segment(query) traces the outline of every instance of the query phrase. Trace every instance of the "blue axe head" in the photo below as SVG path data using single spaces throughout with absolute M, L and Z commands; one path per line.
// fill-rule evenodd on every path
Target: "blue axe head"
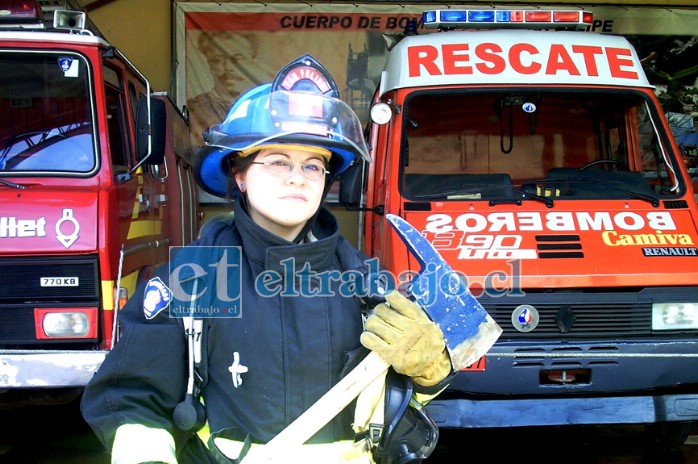
M 471 293 L 461 278 L 441 256 L 426 238 L 409 223 L 397 215 L 387 214 L 386 218 L 395 230 L 410 252 L 420 264 L 420 270 L 412 279 L 407 287 L 407 291 L 441 329 L 454 369 L 462 369 L 472 364 L 480 358 L 491 348 L 502 333 L 502 329 L 491 317 Z

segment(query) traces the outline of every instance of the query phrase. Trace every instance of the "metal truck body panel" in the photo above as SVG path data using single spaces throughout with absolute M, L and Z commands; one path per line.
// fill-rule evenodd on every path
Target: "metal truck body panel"
M 419 267 L 385 219 L 387 213 L 403 216 L 436 248 L 504 331 L 488 354 L 458 375 L 450 387 L 426 407 L 443 427 L 488 427 L 622 423 L 641 423 L 662 427 L 658 439 L 672 445 L 682 442 L 690 429 L 686 424 L 698 419 L 698 343 L 698 210 L 694 194 L 698 172 L 681 154 L 661 105 L 631 44 L 624 38 L 577 31 L 516 30 L 429 31 L 407 34 L 391 50 L 373 101 L 373 119 L 366 131 L 373 162 L 359 167 L 355 185 L 363 185 L 359 195 L 343 185 L 345 204 L 362 209 L 360 242 L 367 255 L 378 257 L 400 284 L 409 281 Z
M 118 338 L 118 310 L 157 266 L 168 259 L 170 246 L 187 245 L 198 233 L 199 216 L 196 189 L 191 171 L 192 151 L 187 120 L 166 94 L 152 92 L 147 80 L 118 49 L 86 30 L 63 32 L 50 30 L 43 25 L 30 30 L 0 30 L 0 166 L 0 370 L 0 390 L 17 392 L 53 389 L 78 389 L 87 383 Z

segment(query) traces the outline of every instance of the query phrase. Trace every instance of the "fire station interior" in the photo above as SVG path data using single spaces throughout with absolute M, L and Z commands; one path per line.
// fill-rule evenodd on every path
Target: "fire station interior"
M 52 14 L 52 10 L 63 7 L 80 7 L 87 13 L 88 23 L 101 31 L 135 63 L 150 80 L 154 90 L 168 92 L 174 96 L 173 71 L 176 67 L 173 35 L 174 21 L 172 10 L 173 0 L 150 0 L 146 2 L 135 0 L 39 0 L 44 10 Z M 523 143 L 519 136 L 514 135 L 512 153 L 506 155 L 501 152 L 499 138 L 494 131 L 490 131 L 488 137 L 492 155 L 499 153 L 501 160 L 510 166 L 509 170 L 497 171 L 490 167 L 486 173 L 510 174 L 513 182 L 520 187 L 523 180 L 545 179 L 543 168 L 552 169 L 554 162 L 543 165 L 532 165 L 525 162 L 523 157 L 515 155 L 523 150 Z M 356 46 L 347 57 L 351 62 L 352 75 L 347 77 L 347 87 L 343 89 L 345 97 L 362 111 L 367 110 L 370 94 L 365 87 L 367 83 L 361 71 L 367 51 Z M 473 132 L 462 136 L 461 140 L 451 146 L 459 165 L 461 156 L 470 156 L 476 144 L 481 148 L 484 140 Z M 695 0 L 675 0 L 658 2 L 654 0 L 618 0 L 613 5 L 632 7 L 657 5 L 670 6 L 695 7 Z M 350 231 L 355 229 L 358 213 L 339 207 L 331 207 L 343 228 Z M 538 0 L 534 5 L 569 5 L 580 6 L 579 2 L 568 0 Z M 228 206 L 206 205 L 206 217 L 227 212 Z M 553 154 L 552 139 L 547 139 L 539 131 L 537 139 L 545 142 L 545 149 Z M 437 174 L 418 167 L 418 163 L 414 161 L 412 174 Z M 519 131 L 524 123 L 522 118 L 513 118 L 513 131 Z M 606 0 L 588 0 L 584 5 L 610 5 Z M 202 0 L 181 0 L 176 3 L 198 4 L 207 3 Z M 560 115 L 541 114 L 537 115 L 539 129 L 544 116 L 556 118 Z M 657 179 L 652 186 L 655 193 L 663 188 Z M 352 243 L 357 244 L 356 234 L 348 233 L 347 237 Z M 503 149 L 508 147 L 508 135 L 504 134 L 502 138 Z M 299 2 L 310 6 L 315 3 L 330 3 L 332 2 Z M 444 1 L 443 4 L 462 4 L 462 2 Z M 417 4 L 417 1 L 407 0 L 403 4 Z M 510 171 L 518 166 L 519 174 Z M 288 3 L 298 3 L 297 0 L 287 0 Z M 492 2 L 493 6 L 506 2 Z M 415 148 L 419 142 L 411 141 Z M 583 166 L 581 158 L 577 166 Z M 532 141 L 537 137 L 530 137 L 528 141 Z M 693 146 L 686 151 L 692 153 Z M 571 151 L 568 159 L 573 160 Z M 223 3 L 237 3 L 231 0 Z M 530 169 L 538 172 L 525 172 Z M 607 169 L 612 166 L 600 166 Z M 389 33 L 386 40 L 391 38 Z
M 689 188 L 673 174 L 676 161 L 668 157 L 664 148 L 666 140 L 657 139 L 651 112 L 642 93 L 613 94 L 568 92 L 563 90 L 542 92 L 525 88 L 495 89 L 484 87 L 480 91 L 463 94 L 424 92 L 405 102 L 402 128 L 405 142 L 400 148 L 401 191 L 410 201 L 510 201 L 524 197 L 550 207 L 559 202 L 580 200 L 635 199 L 652 203 L 681 195 Z M 0 97 L 0 171 L 40 170 L 41 148 L 70 140 L 72 154 L 76 146 L 91 146 L 89 125 L 93 123 L 85 81 L 72 80 L 63 87 L 48 88 L 37 83 L 46 69 L 58 69 L 43 62 L 0 62 L 0 80 L 13 83 Z M 173 10 L 174 3 L 207 4 L 243 3 L 236 0 L 38 0 L 48 16 L 56 9 L 84 10 L 89 25 L 100 31 L 110 43 L 119 48 L 149 79 L 154 92 L 164 91 L 175 97 L 176 51 Z M 509 447 L 534 460 L 552 456 L 556 462 L 582 462 L 571 456 L 590 443 L 588 435 L 564 441 L 555 430 L 543 437 L 536 427 L 529 436 L 511 434 L 508 441 L 528 445 Z M 345 97 L 353 106 L 368 111 L 375 83 L 367 81 L 365 66 L 369 50 L 349 47 Z M 113 163 L 128 172 L 128 157 L 121 145 L 123 128 L 119 126 L 123 102 L 116 87 L 107 85 L 105 94 L 109 111 L 109 143 L 114 149 Z M 38 446 L 71 427 L 58 414 L 52 430 L 28 434 L 9 413 L 4 423 L 26 438 L 28 448 L 37 446 L 36 436 L 43 436 Z M 330 204 L 345 237 L 356 246 L 358 213 Z M 696 8 L 697 0 L 617 0 L 612 4 L 630 7 L 640 5 L 685 6 Z M 86 175 L 95 168 L 95 153 L 85 153 L 85 163 L 47 167 L 55 171 L 78 169 Z M 461 456 L 475 445 L 485 452 L 493 446 L 490 429 L 480 442 L 456 443 Z M 347 0 L 273 0 L 271 4 L 350 4 Z M 618 456 L 619 437 L 613 437 L 610 453 L 597 462 L 634 462 Z M 399 8 L 403 4 L 430 4 L 429 0 L 364 0 L 360 3 L 383 3 Z M 200 205 L 207 218 L 230 211 L 230 205 Z M 581 5 L 575 0 L 537 0 L 534 5 Z M 76 454 L 85 454 L 74 442 L 60 443 L 61 449 L 73 447 Z M 584 5 L 610 5 L 608 0 L 585 0 Z M 42 94 L 27 94 L 25 88 L 44 89 Z M 439 5 L 464 4 L 451 0 L 440 0 Z M 61 462 L 87 462 L 83 456 L 75 460 Z M 496 0 L 487 5 L 506 4 Z M 265 0 L 245 0 L 262 4 Z M 27 156 L 13 156 L 21 151 Z M 691 435 L 698 433 L 695 425 Z
M 506 200 L 526 194 L 530 197 L 542 197 L 543 201 L 594 198 L 644 198 L 655 202 L 658 195 L 676 195 L 678 190 L 671 165 L 656 137 L 642 97 L 637 95 L 612 96 L 601 91 L 591 93 L 510 91 L 483 91 L 459 95 L 420 94 L 407 102 L 405 121 L 406 142 L 402 149 L 404 180 L 402 188 L 405 195 L 414 200 Z

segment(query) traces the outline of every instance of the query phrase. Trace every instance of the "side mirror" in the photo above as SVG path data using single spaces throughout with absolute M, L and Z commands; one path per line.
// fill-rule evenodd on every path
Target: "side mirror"
M 148 97 L 142 97 L 138 100 L 136 118 L 136 153 L 137 165 L 144 163 L 151 165 L 158 165 L 163 163 L 165 156 L 166 134 L 166 106 L 164 101 L 156 98 L 150 98 L 150 114 L 148 111 Z

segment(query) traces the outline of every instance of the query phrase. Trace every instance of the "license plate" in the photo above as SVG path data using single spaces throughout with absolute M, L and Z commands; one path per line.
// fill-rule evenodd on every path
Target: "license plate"
M 75 287 L 79 286 L 79 277 L 40 277 L 40 287 Z

